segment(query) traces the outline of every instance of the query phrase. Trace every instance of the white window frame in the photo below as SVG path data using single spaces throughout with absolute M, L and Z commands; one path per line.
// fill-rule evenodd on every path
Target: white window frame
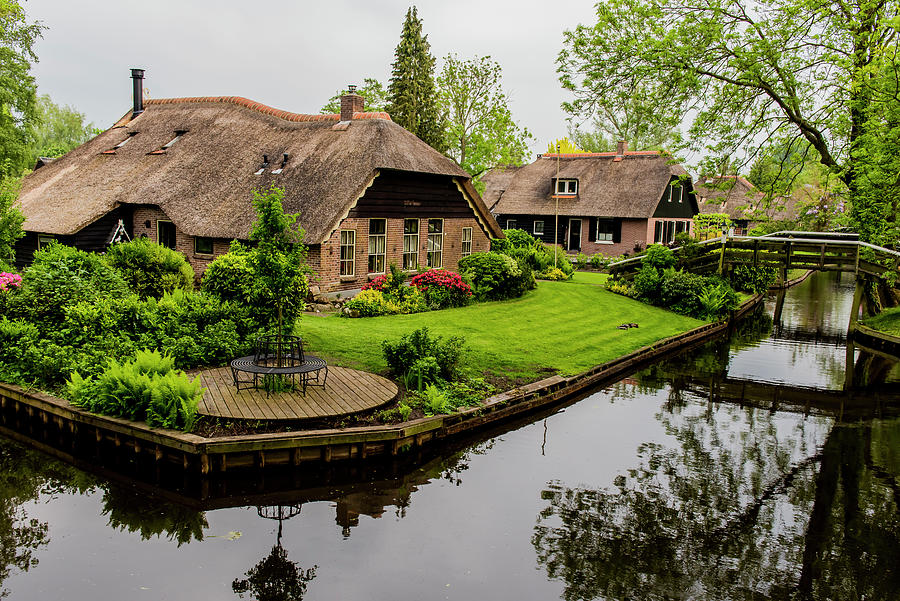
M 404 222 L 403 251 L 402 264 L 404 270 L 410 271 L 414 271 L 418 269 L 419 240 L 420 222 L 418 218 L 406 218 Z M 407 233 L 407 225 L 415 222 L 415 233 Z
M 383 218 L 371 218 L 369 222 L 368 249 L 368 273 L 381 274 L 385 273 L 387 220 Z M 380 222 L 383 224 L 383 233 L 379 233 L 373 234 L 373 224 Z M 373 258 L 374 260 L 374 270 L 373 267 Z
M 473 233 L 473 227 L 462 227 L 461 246 L 461 257 L 468 256 L 472 254 Z
M 610 219 L 597 218 L 597 226 L 595 236 L 595 242 L 601 244 L 614 244 L 614 239 L 615 222 Z M 601 234 L 600 227 L 601 223 L 610 225 L 610 230 Z
M 544 221 L 542 220 L 535 220 L 533 226 L 533 234 L 536 236 L 543 236 L 545 232 Z M 537 227 L 540 225 L 540 228 Z
M 508 226 L 504 229 L 517 229 L 517 220 L 515 219 L 507 219 L 506 222 L 506 226 Z
M 53 242 L 57 240 L 55 236 L 49 235 L 38 235 L 38 251 L 44 248 Z
M 442 268 L 442 254 L 444 235 L 444 220 L 439 217 L 434 219 L 428 219 L 427 246 L 427 251 L 426 255 L 427 267 L 434 269 Z M 432 232 L 432 223 L 440 223 L 440 231 L 436 232 Z
M 340 230 L 339 261 L 339 275 L 342 277 L 350 277 L 355 276 L 355 258 L 356 230 Z M 345 270 L 345 265 L 349 265 L 349 270 Z M 349 249 L 349 253 L 345 253 L 345 249 Z M 349 258 L 345 258 L 346 254 L 349 254 Z
M 578 179 L 556 179 L 556 195 L 562 195 L 573 196 L 578 194 Z

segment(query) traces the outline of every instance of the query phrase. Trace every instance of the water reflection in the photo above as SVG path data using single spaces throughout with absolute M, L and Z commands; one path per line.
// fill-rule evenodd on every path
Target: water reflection
M 779 319 L 772 319 L 776 298 L 754 318 L 740 323 L 733 335 L 665 361 L 557 411 L 552 409 L 480 436 L 488 442 L 468 441 L 399 463 L 338 462 L 326 468 L 227 476 L 204 481 L 162 478 L 148 482 L 98 470 L 91 475 L 0 440 L 0 578 L 14 598 L 231 598 L 276 600 L 433 598 L 698 599 L 897 599 L 900 546 L 900 398 L 895 360 L 850 349 L 849 356 L 841 337 L 849 304 L 838 297 L 833 307 L 815 305 L 817 291 L 846 294 L 847 283 L 814 279 L 785 297 Z M 809 308 L 822 323 L 801 315 Z
M 550 481 L 540 495 L 545 504 L 531 538 L 537 557 L 549 577 L 564 582 L 564 599 L 661 599 L 684 598 L 737 599 L 900 599 L 900 428 L 900 418 L 872 419 L 895 414 L 900 393 L 890 382 L 898 362 L 847 348 L 844 329 L 849 305 L 840 278 L 814 277 L 792 297 L 790 292 L 774 322 L 762 313 L 741 324 L 730 341 L 716 341 L 692 354 L 655 365 L 616 387 L 614 398 L 664 391 L 667 399 L 656 416 L 670 438 L 668 443 L 650 442 L 638 445 L 636 462 L 604 488 Z

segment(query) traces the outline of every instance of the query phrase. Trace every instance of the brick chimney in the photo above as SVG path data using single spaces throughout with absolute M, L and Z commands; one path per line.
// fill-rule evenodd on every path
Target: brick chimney
M 617 144 L 616 157 L 623 157 L 627 151 L 628 147 L 628 143 L 627 140 L 620 140 Z
M 356 85 L 349 85 L 347 93 L 341 96 L 341 104 L 340 121 L 352 121 L 354 112 L 364 112 L 364 98 L 356 93 Z

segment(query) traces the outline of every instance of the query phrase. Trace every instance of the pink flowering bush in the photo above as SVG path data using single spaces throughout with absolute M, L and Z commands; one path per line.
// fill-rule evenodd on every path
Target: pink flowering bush
M 433 269 L 414 276 L 411 282 L 425 297 L 429 306 L 433 309 L 439 309 L 463 306 L 469 303 L 473 294 L 469 285 L 463 281 L 458 273 L 442 269 Z
M 6 291 L 20 286 L 22 282 L 22 277 L 19 275 L 14 273 L 0 272 L 0 291 Z

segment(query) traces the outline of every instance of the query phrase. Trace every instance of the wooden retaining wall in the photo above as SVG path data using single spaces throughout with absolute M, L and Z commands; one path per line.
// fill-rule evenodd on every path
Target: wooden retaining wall
M 397 456 L 408 450 L 450 439 L 556 404 L 599 385 L 610 383 L 661 357 L 702 343 L 726 331 L 734 320 L 742 317 L 761 303 L 764 296 L 757 295 L 744 303 L 728 320 L 706 325 L 663 340 L 571 377 L 554 376 L 491 397 L 481 406 L 449 415 L 432 416 L 394 425 L 274 433 L 206 438 L 176 431 L 150 428 L 143 423 L 93 414 L 71 406 L 67 401 L 39 392 L 25 390 L 18 386 L 0 383 L 0 433 L 70 462 L 83 457 L 108 457 L 112 454 L 123 461 L 180 467 L 186 472 L 203 474 L 224 473 L 234 469 L 252 468 L 261 469 L 272 466 L 298 466 L 309 463 Z

